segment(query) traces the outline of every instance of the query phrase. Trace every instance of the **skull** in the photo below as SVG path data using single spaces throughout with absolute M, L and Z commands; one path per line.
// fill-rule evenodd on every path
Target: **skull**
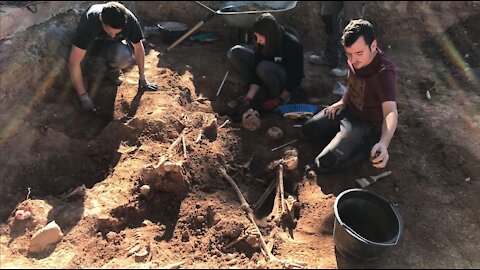
M 276 127 L 272 127 L 268 129 L 267 133 L 268 137 L 275 140 L 279 139 L 283 137 L 284 133 L 280 128 Z
M 243 114 L 242 119 L 242 126 L 246 129 L 250 131 L 254 131 L 261 127 L 261 120 L 258 112 L 250 108 Z
M 296 148 L 292 147 L 286 147 L 283 153 L 284 165 L 287 170 L 294 170 L 297 168 L 298 164 L 298 151 Z

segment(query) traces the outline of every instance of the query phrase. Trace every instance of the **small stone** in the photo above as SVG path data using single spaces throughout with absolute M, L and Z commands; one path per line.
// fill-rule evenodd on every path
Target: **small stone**
M 29 253 L 37 253 L 42 251 L 46 249 L 48 245 L 59 242 L 63 236 L 63 234 L 60 228 L 55 221 L 52 221 L 43 228 L 38 231 L 34 234 L 30 243 L 29 249 Z
M 140 192 L 143 196 L 148 196 L 148 193 L 149 195 L 151 189 L 149 185 L 143 185 L 142 187 L 141 185 Z
M 430 91 L 427 90 L 426 93 L 426 98 L 429 100 L 431 100 L 431 96 Z
M 106 238 L 108 242 L 113 242 L 115 239 L 117 235 L 118 234 L 112 231 L 111 231 L 106 234 Z
M 238 102 L 235 100 L 229 102 L 228 101 L 227 106 L 232 109 L 237 107 L 238 106 Z
M 217 213 L 216 212 L 213 216 L 212 221 L 214 225 L 215 225 L 221 221 L 223 217 L 222 216 L 221 214 Z

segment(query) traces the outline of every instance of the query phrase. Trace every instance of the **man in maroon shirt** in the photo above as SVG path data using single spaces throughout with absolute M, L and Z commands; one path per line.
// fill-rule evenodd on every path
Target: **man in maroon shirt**
M 373 27 L 367 20 L 353 20 L 345 27 L 341 41 L 348 59 L 349 70 L 347 90 L 339 101 L 326 108 L 307 121 L 302 127 L 302 133 L 307 138 L 327 141 L 327 145 L 315 159 L 316 167 L 321 171 L 344 168 L 366 159 L 370 156 L 374 167 L 379 168 L 384 168 L 389 160 L 388 147 L 395 131 L 398 119 L 396 100 L 396 71 L 395 66 L 387 56 L 378 48 Z

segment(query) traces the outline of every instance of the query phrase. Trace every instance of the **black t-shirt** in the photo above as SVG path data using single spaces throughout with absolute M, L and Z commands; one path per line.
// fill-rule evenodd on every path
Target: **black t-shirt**
M 82 16 L 76 30 L 75 36 L 73 42 L 74 45 L 81 49 L 87 50 L 92 47 L 95 41 L 108 40 L 113 40 L 104 32 L 100 18 L 101 12 L 105 4 L 95 4 L 90 7 Z M 126 40 L 134 44 L 140 42 L 144 37 L 138 20 L 130 10 L 126 9 L 127 15 L 127 22 L 125 28 L 113 39 L 119 41 Z

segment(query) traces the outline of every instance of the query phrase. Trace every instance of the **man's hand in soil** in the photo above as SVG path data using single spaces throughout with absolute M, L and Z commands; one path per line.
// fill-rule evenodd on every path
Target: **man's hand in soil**
M 95 105 L 93 101 L 89 96 L 87 92 L 85 92 L 85 93 L 79 96 L 79 98 L 81 102 L 82 107 L 84 110 L 91 111 L 95 109 Z
M 149 83 L 146 79 L 145 76 L 141 76 L 139 80 L 139 85 L 138 90 L 147 91 L 157 91 L 158 89 L 157 85 Z

